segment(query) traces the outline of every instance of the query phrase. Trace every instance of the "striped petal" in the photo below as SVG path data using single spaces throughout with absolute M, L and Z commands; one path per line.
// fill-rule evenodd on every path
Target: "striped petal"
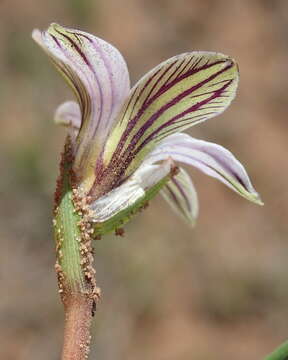
M 172 135 L 160 143 L 153 152 L 148 155 L 146 159 L 146 163 L 154 163 L 172 156 L 173 160 L 185 163 L 196 167 L 206 174 L 219 180 L 245 198 L 253 202 L 261 205 L 263 204 L 258 194 L 252 185 L 248 175 L 242 164 L 234 157 L 232 153 L 220 145 L 200 140 L 195 139 L 186 134 L 179 133 Z
M 195 225 L 196 220 L 198 216 L 199 208 L 197 193 L 190 177 L 184 169 L 179 168 L 179 173 L 172 178 L 161 190 L 161 194 L 164 198 L 171 206 L 173 210 L 182 217 L 190 224 Z
M 157 143 L 167 136 L 185 129 L 193 125 L 215 116 L 224 111 L 234 97 L 238 82 L 238 69 L 236 63 L 229 57 L 219 53 L 201 52 L 193 52 L 176 56 L 162 63 L 147 74 L 136 84 L 132 90 L 129 98 L 124 105 L 116 126 L 108 140 L 105 150 L 104 160 L 107 166 L 115 168 L 121 168 L 121 172 L 118 176 L 128 176 L 137 168 L 146 154 L 154 148 Z
M 89 181 L 93 183 L 95 164 L 118 113 L 128 95 L 130 87 L 129 82 L 129 76 L 126 64 L 118 50 L 106 42 L 85 32 L 62 27 L 56 24 L 51 24 L 46 32 L 41 32 L 38 30 L 34 30 L 33 35 L 34 40 L 42 47 L 49 56 L 56 67 L 64 77 L 76 95 L 81 110 L 82 118 L 81 125 L 76 144 L 77 149 L 74 167 L 78 174 L 81 172 L 83 178 L 93 178 Z

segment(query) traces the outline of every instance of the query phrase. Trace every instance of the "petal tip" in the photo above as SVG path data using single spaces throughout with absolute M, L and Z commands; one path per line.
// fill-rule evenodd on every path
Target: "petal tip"
M 235 73 L 234 81 L 236 80 L 238 83 L 240 73 L 239 72 L 239 66 L 236 60 L 228 55 L 220 54 L 221 55 L 224 57 L 224 66 L 229 66 L 231 68 L 235 68 L 236 72 Z
M 49 26 L 47 30 L 47 32 L 55 32 L 53 31 L 60 29 L 58 30 L 63 29 L 65 29 L 60 25 L 58 23 L 52 22 Z
M 38 29 L 33 29 L 32 33 L 31 35 L 33 40 L 37 43 L 42 43 L 41 38 L 42 37 L 41 34 L 42 34 L 40 30 Z
M 47 34 L 48 34 L 57 38 L 62 35 L 68 35 L 68 31 L 69 29 L 59 24 L 54 22 L 50 24 L 47 30 Z
M 247 198 L 247 199 L 256 204 L 262 206 L 264 205 L 264 203 L 261 198 L 259 194 L 260 193 L 255 192 L 254 193 L 250 193 L 248 197 Z
M 261 198 L 259 194 L 257 193 L 255 197 L 255 202 L 257 205 L 264 206 L 264 203 Z
M 197 219 L 195 218 L 191 218 L 190 221 L 190 225 L 193 230 L 196 226 L 197 224 Z

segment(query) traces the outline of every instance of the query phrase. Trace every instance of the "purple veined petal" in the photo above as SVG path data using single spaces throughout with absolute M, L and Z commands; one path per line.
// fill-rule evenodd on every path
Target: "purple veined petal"
M 220 145 L 193 138 L 186 134 L 179 133 L 170 136 L 164 140 L 149 154 L 145 160 L 145 163 L 154 163 L 170 157 L 176 161 L 182 162 L 189 165 L 194 166 L 206 174 L 219 180 L 242 196 L 251 201 L 260 205 L 263 204 L 259 195 L 254 188 L 245 169 L 241 163 L 236 159 L 232 153 Z
M 96 200 L 90 206 L 92 213 L 92 221 L 98 223 L 104 222 L 136 203 L 141 198 L 145 196 L 145 192 L 154 186 L 170 173 L 174 162 L 168 159 L 159 164 L 144 164 L 129 178 L 122 184 Z
M 130 89 L 130 84 L 128 70 L 125 62 L 118 50 L 108 43 L 92 35 L 85 32 L 62 27 L 56 24 L 51 24 L 47 31 L 41 32 L 38 30 L 34 30 L 32 35 L 34 39 L 45 51 L 49 56 L 56 67 L 64 77 L 73 90 L 77 98 L 81 110 L 82 118 L 80 130 L 77 139 L 77 150 L 74 167 L 77 172 L 81 171 L 83 178 L 95 168 L 95 164 L 106 138 L 111 130 L 117 115 L 120 109 L 127 97 Z
M 197 193 L 193 183 L 189 175 L 183 168 L 179 168 L 179 173 L 175 176 L 165 185 L 161 191 L 161 194 L 163 197 L 169 204 L 175 212 L 183 218 L 189 223 L 194 226 L 199 212 L 199 206 Z
M 202 122 L 223 112 L 235 96 L 239 77 L 237 64 L 229 57 L 220 53 L 204 52 L 190 52 L 173 57 L 162 63 L 146 74 L 133 88 L 128 99 L 124 104 L 117 123 L 108 139 L 105 147 L 104 160 L 107 165 L 111 164 L 115 167 L 123 169 L 118 176 L 129 176 L 139 165 L 146 154 L 150 151 L 164 138 L 172 134 L 188 128 L 195 124 Z

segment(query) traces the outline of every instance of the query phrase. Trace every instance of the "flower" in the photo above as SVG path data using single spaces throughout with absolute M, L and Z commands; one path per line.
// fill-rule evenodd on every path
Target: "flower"
M 33 30 L 33 38 L 45 51 L 72 89 L 78 102 L 68 101 L 58 107 L 55 116 L 56 123 L 67 126 L 72 145 L 73 157 L 73 169 L 76 176 L 77 185 L 82 194 L 88 198 L 93 221 L 104 229 L 104 224 L 109 224 L 109 229 L 126 221 L 131 214 L 159 191 L 178 213 L 193 224 L 198 214 L 198 203 L 196 191 L 188 173 L 182 168 L 176 168 L 175 162 L 194 166 L 206 174 L 219 180 L 245 198 L 257 204 L 262 204 L 259 196 L 253 187 L 245 169 L 231 152 L 219 145 L 193 138 L 181 131 L 221 113 L 227 108 L 235 96 L 239 77 L 237 65 L 233 59 L 220 53 L 210 52 L 191 52 L 175 56 L 163 62 L 145 75 L 130 89 L 129 73 L 125 62 L 118 50 L 105 41 L 85 32 L 63 27 L 57 24 L 51 24 L 47 31 Z

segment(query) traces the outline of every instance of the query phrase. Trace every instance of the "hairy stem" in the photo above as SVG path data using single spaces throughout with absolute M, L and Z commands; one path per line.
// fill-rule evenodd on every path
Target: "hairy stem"
M 65 318 L 64 341 L 62 355 L 62 360 L 72 360 L 87 359 L 89 352 L 89 347 L 91 336 L 90 337 L 91 317 L 91 311 L 93 307 L 93 300 L 89 299 L 84 295 L 75 295 L 70 297 L 65 306 Z
M 71 151 L 68 138 L 60 165 L 60 174 L 55 194 L 54 224 L 56 247 L 56 263 L 55 267 L 58 279 L 59 292 L 64 306 L 65 316 L 64 342 L 62 356 L 62 360 L 83 360 L 88 358 L 90 338 L 90 327 L 97 300 L 99 299 L 100 293 L 96 285 L 95 271 L 93 267 L 93 259 L 92 236 L 93 230 L 89 221 L 89 210 L 86 199 L 80 194 L 75 183 L 72 168 L 73 159 L 71 155 Z

